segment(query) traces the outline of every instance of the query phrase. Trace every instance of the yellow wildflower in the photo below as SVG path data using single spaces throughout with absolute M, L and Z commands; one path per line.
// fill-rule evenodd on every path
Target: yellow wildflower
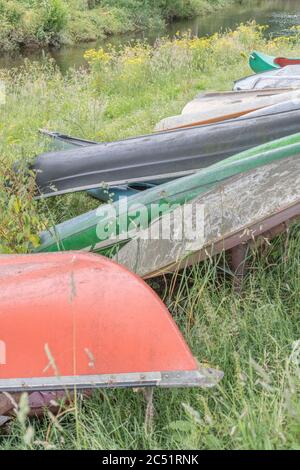
M 105 52 L 103 48 L 99 48 L 98 50 L 94 49 L 87 50 L 84 55 L 85 60 L 89 63 L 91 64 L 99 62 L 100 63 L 109 63 L 112 59 L 112 55 L 106 52 Z

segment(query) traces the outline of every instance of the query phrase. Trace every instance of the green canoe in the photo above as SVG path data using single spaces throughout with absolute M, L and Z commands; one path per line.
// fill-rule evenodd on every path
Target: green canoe
M 149 223 L 166 213 L 204 193 L 220 182 L 232 176 L 255 168 L 274 161 L 300 154 L 300 133 L 260 146 L 236 155 L 202 170 L 190 176 L 166 183 L 115 203 L 102 205 L 98 209 L 87 213 L 60 224 L 41 234 L 41 244 L 36 252 L 51 252 L 69 250 L 81 250 L 98 252 L 107 255 L 114 255 L 119 247 L 136 235 L 139 230 L 147 228 Z
M 252 70 L 256 73 L 260 73 L 265 72 L 276 69 L 279 69 L 289 65 L 293 65 L 300 64 L 300 59 L 296 58 L 273 57 L 257 51 L 255 51 L 250 55 L 249 64 Z
M 275 64 L 274 60 L 276 58 L 257 51 L 255 51 L 250 55 L 249 64 L 252 70 L 256 73 L 260 73 L 280 68 L 280 66 L 276 64 Z

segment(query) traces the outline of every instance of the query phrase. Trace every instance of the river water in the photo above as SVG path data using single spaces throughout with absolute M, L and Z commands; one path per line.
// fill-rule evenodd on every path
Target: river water
M 287 34 L 290 28 L 296 25 L 300 25 L 300 0 L 241 0 L 241 4 L 226 8 L 213 14 L 191 20 L 176 22 L 168 26 L 166 29 L 158 31 L 148 31 L 142 34 L 129 35 L 125 35 L 109 38 L 108 42 L 117 45 L 123 44 L 138 39 L 146 40 L 152 43 L 159 37 L 164 36 L 173 37 L 177 31 L 183 32 L 191 30 L 193 35 L 199 36 L 199 37 L 234 28 L 242 22 L 246 22 L 255 19 L 258 24 L 270 26 L 266 34 L 274 36 Z M 26 52 L 22 55 L 18 54 L 14 55 L 4 55 L 0 56 L 0 68 L 18 66 L 23 62 L 25 56 L 32 60 L 41 60 L 45 54 L 55 59 L 62 72 L 66 72 L 71 67 L 79 67 L 85 63 L 83 57 L 85 50 L 89 48 L 101 46 L 105 47 L 105 41 L 101 42 L 77 45 L 74 47 L 63 47 L 59 50 Z

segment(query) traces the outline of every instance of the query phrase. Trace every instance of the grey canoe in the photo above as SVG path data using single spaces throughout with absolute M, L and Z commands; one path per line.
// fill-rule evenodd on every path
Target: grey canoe
M 300 88 L 300 65 L 293 65 L 282 68 L 249 76 L 250 77 L 243 78 L 239 80 L 234 83 L 234 91 L 257 90 L 262 90 L 272 88 Z
M 32 167 L 37 173 L 37 183 L 39 196 L 53 196 L 65 193 L 85 190 L 99 187 L 103 183 L 109 187 L 137 182 L 143 182 L 173 179 L 190 174 L 233 155 L 258 145 L 299 132 L 300 128 L 300 110 L 295 110 L 288 112 L 267 115 L 251 118 L 243 118 L 216 124 L 138 137 L 121 141 L 101 144 L 57 152 L 49 152 L 38 157 Z
M 223 100 L 211 102 L 198 100 L 191 103 L 188 108 L 191 112 L 186 112 L 180 115 L 168 117 L 159 122 L 154 130 L 159 131 L 164 131 L 179 128 L 190 127 L 200 125 L 210 124 L 240 117 L 252 112 L 280 103 L 300 98 L 300 91 L 293 90 L 288 92 L 268 95 L 266 97 L 262 92 L 256 93 L 254 97 L 244 96 L 239 97 L 235 92 L 235 98 L 228 98 Z
M 188 266 L 227 249 L 231 249 L 262 235 L 267 236 L 269 232 L 285 223 L 300 216 L 300 155 L 274 162 L 246 173 L 233 177 L 209 192 L 193 200 L 190 207 L 186 205 L 175 210 L 172 215 L 168 214 L 155 221 L 151 226 L 122 248 L 115 257 L 116 261 L 144 278 L 150 278 Z M 186 216 L 186 225 L 181 224 L 184 209 Z M 161 234 L 163 229 L 167 236 L 163 238 Z M 181 231 L 185 228 L 183 238 Z

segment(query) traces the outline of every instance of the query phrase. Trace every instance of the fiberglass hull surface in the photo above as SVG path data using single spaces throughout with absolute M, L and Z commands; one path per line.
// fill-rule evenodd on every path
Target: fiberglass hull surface
M 170 182 L 155 188 L 150 189 L 127 199 L 124 204 L 115 203 L 106 205 L 58 225 L 41 234 L 41 245 L 36 251 L 43 252 L 50 252 L 68 250 L 82 250 L 99 252 L 109 254 L 112 247 L 116 250 L 134 236 L 141 226 L 139 219 L 140 207 L 147 209 L 145 228 L 160 215 L 173 210 L 175 204 L 184 204 L 206 192 L 220 182 L 235 175 L 266 164 L 270 162 L 300 154 L 300 134 L 275 141 L 234 156 L 198 172 L 194 175 Z M 128 229 L 133 226 L 132 232 Z M 151 211 L 154 206 L 155 212 Z
M 279 113 L 288 113 L 292 111 L 300 111 L 300 99 L 296 99 L 292 100 L 280 103 L 252 112 L 246 116 L 250 118 L 263 116 L 267 114 L 272 116 L 272 114 L 276 115 Z
M 256 73 L 260 73 L 280 68 L 280 66 L 274 62 L 275 57 L 267 55 L 263 53 L 254 50 L 250 56 L 249 61 L 250 68 Z
M 197 364 L 171 316 L 157 295 L 139 278 L 111 260 L 90 254 L 76 253 L 57 253 L 44 255 L 12 255 L 0 256 L 0 286 L 1 290 L 0 305 L 0 391 L 50 390 L 74 388 L 113 387 L 158 386 L 212 386 L 222 375 L 198 370 Z
M 47 153 L 37 157 L 33 168 L 37 173 L 37 183 L 39 195 L 50 196 L 77 191 L 96 188 L 102 184 L 113 186 L 131 183 L 175 178 L 194 173 L 198 170 L 207 167 L 228 157 L 258 145 L 299 132 L 300 111 L 292 111 L 288 113 L 245 119 L 244 118 L 208 126 L 203 126 L 146 136 L 59 152 Z
M 255 100 L 264 97 L 276 95 L 288 92 L 293 90 L 289 88 L 276 88 L 262 91 L 258 90 L 235 91 L 213 92 L 199 93 L 193 100 L 186 104 L 182 111 L 182 114 L 188 114 L 199 111 L 199 110 L 204 111 L 209 110 L 213 107 L 222 106 L 239 102 L 250 99 Z

